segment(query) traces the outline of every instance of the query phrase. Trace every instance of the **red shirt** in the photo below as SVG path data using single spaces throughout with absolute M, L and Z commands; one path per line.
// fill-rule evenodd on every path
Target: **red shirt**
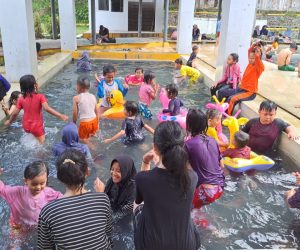
M 16 108 L 20 110 L 22 109 L 24 110 L 23 121 L 22 120 L 23 128 L 25 129 L 29 127 L 32 127 L 33 124 L 39 125 L 39 126 L 43 124 L 42 108 L 42 104 L 48 101 L 47 100 L 46 98 L 43 94 L 39 94 L 33 93 L 32 96 L 28 95 L 24 98 L 25 97 L 20 97 L 18 100 Z
M 264 65 L 260 58 L 259 54 L 257 53 L 255 53 L 255 61 L 254 65 L 250 64 L 249 63 L 245 71 L 241 80 L 241 83 L 240 88 L 247 91 L 255 93 L 257 93 L 258 89 L 258 80 L 260 76 L 264 70 Z M 248 58 L 253 48 L 253 47 L 251 47 L 248 51 Z
M 224 151 L 222 154 L 223 157 L 237 158 L 250 159 L 250 156 L 251 148 L 247 146 L 246 146 L 242 148 L 230 148 Z

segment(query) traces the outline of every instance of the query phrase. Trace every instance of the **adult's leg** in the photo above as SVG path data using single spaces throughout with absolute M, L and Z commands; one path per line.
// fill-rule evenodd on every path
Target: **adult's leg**
M 249 101 L 255 99 L 256 95 L 256 93 L 249 92 L 247 91 L 243 91 L 231 97 L 229 103 L 229 107 L 227 111 L 228 114 L 231 115 L 232 115 L 232 111 L 233 111 L 235 106 L 238 102 L 245 101 Z

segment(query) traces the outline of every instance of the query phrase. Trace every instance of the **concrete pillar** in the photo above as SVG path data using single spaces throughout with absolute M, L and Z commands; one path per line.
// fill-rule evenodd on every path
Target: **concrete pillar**
M 91 0 L 88 2 L 92 5 L 90 6 L 91 12 L 91 28 L 92 40 L 92 44 L 96 44 L 96 19 L 95 15 L 96 13 L 95 4 L 95 0 Z
M 222 11 L 221 26 L 220 39 L 216 64 L 217 68 L 216 74 L 216 78 L 219 78 L 223 71 L 223 67 L 226 63 L 226 59 L 230 53 L 237 53 L 239 56 L 239 64 L 240 64 L 242 73 L 243 73 L 248 63 L 248 55 L 247 51 L 250 46 L 251 37 L 256 15 L 256 8 L 257 0 L 227 0 L 222 2 Z
M 32 6 L 32 0 L 0 0 L 0 24 L 2 37 L 3 49 L 5 61 L 5 70 L 7 79 L 12 82 L 18 82 L 21 76 L 28 74 L 32 74 L 37 76 L 37 58 L 34 25 Z
M 164 0 L 155 0 L 155 27 L 154 31 L 159 33 L 163 31 L 164 27 Z
M 60 27 L 61 49 L 64 50 L 77 50 L 76 29 L 75 6 L 75 0 L 58 0 L 59 10 Z
M 169 11 L 169 0 L 165 0 L 164 3 L 165 1 L 165 7 L 164 22 L 164 40 L 162 41 L 167 42 L 168 38 L 168 27 Z
M 178 33 L 177 42 L 177 52 L 180 54 L 187 54 L 191 53 L 192 43 L 192 30 L 194 19 L 194 14 L 195 0 L 189 0 L 188 3 L 184 0 L 180 0 L 179 2 L 178 21 L 177 29 Z

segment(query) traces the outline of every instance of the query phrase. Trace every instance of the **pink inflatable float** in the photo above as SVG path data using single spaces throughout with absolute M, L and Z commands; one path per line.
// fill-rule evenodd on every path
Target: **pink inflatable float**
M 180 109 L 180 114 L 176 116 L 172 116 L 168 113 L 164 113 L 160 112 L 158 113 L 157 117 L 160 123 L 161 122 L 170 121 L 174 121 L 178 123 L 183 129 L 186 129 L 186 121 L 187 109 L 183 108 Z M 162 88 L 160 93 L 160 97 L 159 98 L 161 103 L 163 107 L 163 109 L 167 109 L 170 99 L 168 99 L 166 91 L 164 88 Z

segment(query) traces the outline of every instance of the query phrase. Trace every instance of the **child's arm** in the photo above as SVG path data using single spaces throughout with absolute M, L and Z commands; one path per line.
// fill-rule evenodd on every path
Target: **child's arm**
M 232 83 L 233 89 L 236 89 L 240 79 L 240 68 L 238 64 L 235 64 L 235 66 L 233 72 L 232 79 Z
M 175 108 L 174 101 L 170 100 L 168 105 L 168 109 L 163 109 L 163 111 L 161 112 L 166 113 L 171 113 L 172 114 L 173 113 Z
M 94 75 L 97 82 L 99 83 L 100 82 L 100 78 L 99 78 L 97 73 L 94 74 L 96 75 Z
M 11 125 L 16 119 L 20 111 L 20 109 L 16 108 L 15 109 L 11 115 L 9 120 L 5 121 L 4 125 L 5 124 L 7 126 Z
M 43 102 L 45 103 L 42 103 L 42 106 L 44 110 L 54 116 L 55 116 L 60 119 L 64 121 L 67 121 L 68 120 L 68 116 L 62 114 L 57 111 L 49 106 L 47 102 Z
M 217 142 L 220 147 L 226 147 L 227 148 L 229 146 L 228 143 L 223 142 L 220 140 L 217 141 Z
M 105 184 L 97 177 L 94 182 L 94 188 L 96 192 L 104 192 L 105 188 Z
M 298 140 L 299 138 L 299 137 L 295 131 L 294 127 L 290 125 L 291 126 L 289 126 L 285 129 L 285 133 L 286 132 L 289 139 L 294 140 Z
M 153 91 L 149 92 L 149 94 L 152 100 L 155 100 L 157 95 L 160 88 L 160 85 L 159 84 L 155 84 L 154 89 L 154 93 Z
M 129 86 L 127 85 L 129 84 L 124 83 L 126 84 L 122 84 L 119 80 L 115 79 L 116 82 L 118 86 L 118 88 L 122 93 L 124 97 L 126 94 L 127 94 Z
M 1 103 L 1 105 L 2 109 L 6 116 L 9 116 L 11 114 L 8 108 L 8 106 L 7 108 L 5 104 L 2 100 Z
M 104 92 L 103 81 L 100 81 L 98 84 L 97 98 L 103 98 L 105 94 Z
M 117 133 L 117 134 L 112 137 L 108 139 L 105 139 L 104 142 L 106 144 L 110 143 L 116 140 L 125 135 L 125 130 L 121 130 L 121 131 Z
M 76 125 L 77 122 L 78 116 L 78 103 L 79 99 L 78 101 L 78 96 L 74 96 L 76 97 L 73 97 L 73 121 Z
M 150 125 L 144 124 L 144 128 L 149 132 L 152 134 L 154 134 L 154 129 L 149 126 Z

